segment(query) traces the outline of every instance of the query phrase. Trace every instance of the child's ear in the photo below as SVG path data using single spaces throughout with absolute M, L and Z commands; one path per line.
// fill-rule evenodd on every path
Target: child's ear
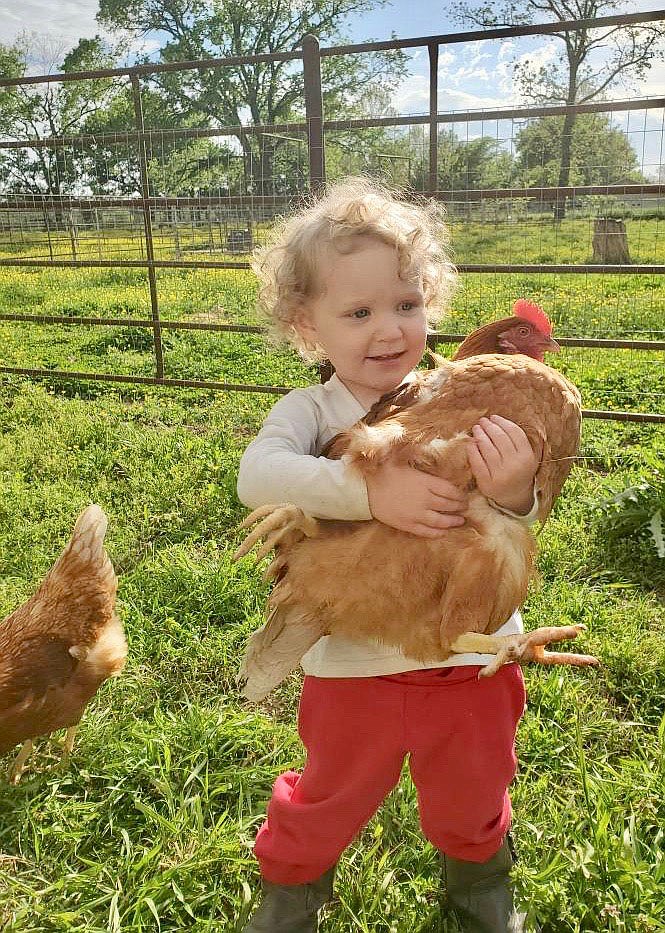
M 316 346 L 317 340 L 317 332 L 312 320 L 311 315 L 305 307 L 299 307 L 296 312 L 293 319 L 293 325 L 298 334 L 305 344 L 310 347 Z

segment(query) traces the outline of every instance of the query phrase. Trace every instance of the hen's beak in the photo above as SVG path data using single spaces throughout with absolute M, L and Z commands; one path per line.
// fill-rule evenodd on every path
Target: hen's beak
M 545 353 L 550 352 L 556 353 L 560 351 L 561 347 L 553 338 L 549 337 L 543 344 L 543 349 Z

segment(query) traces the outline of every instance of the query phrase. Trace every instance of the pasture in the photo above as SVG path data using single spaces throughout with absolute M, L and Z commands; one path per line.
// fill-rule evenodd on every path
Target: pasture
M 249 707 L 239 696 L 234 680 L 246 637 L 260 622 L 266 592 L 251 561 L 230 562 L 243 510 L 234 493 L 239 456 L 274 400 L 270 397 L 57 380 L 38 382 L 3 376 L 0 400 L 0 613 L 3 617 L 31 594 L 63 544 L 79 510 L 94 500 L 109 514 L 108 550 L 120 577 L 120 609 L 131 647 L 123 676 L 104 685 L 84 716 L 69 769 L 51 770 L 58 752 L 44 740 L 18 788 L 0 782 L 0 930 L 9 932 L 241 931 L 258 884 L 250 846 L 276 774 L 303 761 L 295 730 L 298 674 L 260 707 Z M 518 735 L 519 772 L 513 788 L 519 898 L 546 933 L 653 932 L 665 930 L 665 612 L 665 566 L 643 517 L 616 525 L 617 509 L 630 519 L 631 503 L 602 507 L 617 491 L 647 483 L 647 510 L 664 504 L 665 426 L 585 422 L 582 457 L 540 539 L 540 582 L 524 607 L 526 626 L 583 623 L 589 627 L 578 648 L 602 659 L 599 670 L 525 669 L 530 702 Z M 334 901 L 325 912 L 322 933 L 432 931 L 441 927 L 436 856 L 419 832 L 414 790 L 406 776 L 341 862 Z M 518 274 L 466 275 L 445 329 L 461 332 L 508 311 L 517 296 L 541 300 L 561 335 L 640 336 L 663 332 L 665 284 L 654 276 L 534 276 Z M 0 312 L 149 318 L 149 297 L 144 273 L 134 269 L 24 269 L 4 269 L 0 281 Z M 71 327 L 0 323 L 2 364 L 151 375 L 151 332 L 131 327 Z M 165 332 L 167 376 L 303 385 L 317 376 L 286 351 L 273 349 L 260 336 Z M 664 354 L 566 349 L 554 363 L 581 385 L 585 407 L 663 410 Z M 257 324 L 254 277 L 248 272 L 167 270 L 157 274 L 163 317 Z M 503 229 L 461 224 L 453 239 L 459 261 L 586 261 L 587 235 L 572 221 L 557 234 L 517 235 L 507 246 Z M 642 222 L 631 250 L 636 261 L 659 262 L 658 220 Z

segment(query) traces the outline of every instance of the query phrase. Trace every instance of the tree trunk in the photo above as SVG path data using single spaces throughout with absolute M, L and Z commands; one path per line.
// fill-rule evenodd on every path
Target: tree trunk
M 594 222 L 594 233 L 592 242 L 593 250 L 593 262 L 605 264 L 629 264 L 631 260 L 629 254 L 625 221 L 616 219 L 597 217 Z

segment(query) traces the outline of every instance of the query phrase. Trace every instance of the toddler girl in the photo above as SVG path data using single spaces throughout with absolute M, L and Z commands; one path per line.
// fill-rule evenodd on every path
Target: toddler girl
M 407 754 L 424 834 L 441 853 L 448 899 L 467 931 L 490 933 L 523 930 L 523 921 L 513 909 L 509 873 L 513 862 L 506 839 L 512 812 L 507 788 L 515 773 L 514 737 L 525 703 L 520 667 L 506 664 L 494 677 L 478 679 L 478 670 L 492 657 L 470 653 L 427 664 L 407 657 L 394 647 L 353 642 L 334 635 L 323 637 L 301 660 L 305 676 L 299 711 L 299 733 L 308 753 L 303 773 L 287 772 L 278 778 L 255 847 L 264 886 L 261 904 L 245 929 L 246 933 L 304 933 L 317 930 L 317 909 L 331 897 L 334 867 L 338 859 L 398 781 Z M 407 380 L 424 353 L 428 329 L 450 297 L 457 277 L 446 251 L 447 234 L 437 204 L 409 202 L 365 179 L 348 179 L 330 188 L 325 196 L 281 225 L 271 246 L 257 254 L 254 266 L 261 283 L 261 300 L 276 329 L 308 360 L 327 359 L 336 370 L 328 382 L 291 392 L 277 402 L 240 462 L 238 497 L 251 509 L 272 502 L 291 502 L 318 519 L 379 520 L 413 534 L 435 537 L 464 522 L 465 494 L 446 481 L 406 465 L 386 464 L 366 481 L 341 462 L 317 457 L 327 441 L 359 420 L 381 396 Z M 535 512 L 533 482 L 537 461 L 522 429 L 494 415 L 475 426 L 468 456 L 479 489 L 500 509 L 530 519 Z M 496 634 L 505 635 L 523 631 L 518 608 Z

